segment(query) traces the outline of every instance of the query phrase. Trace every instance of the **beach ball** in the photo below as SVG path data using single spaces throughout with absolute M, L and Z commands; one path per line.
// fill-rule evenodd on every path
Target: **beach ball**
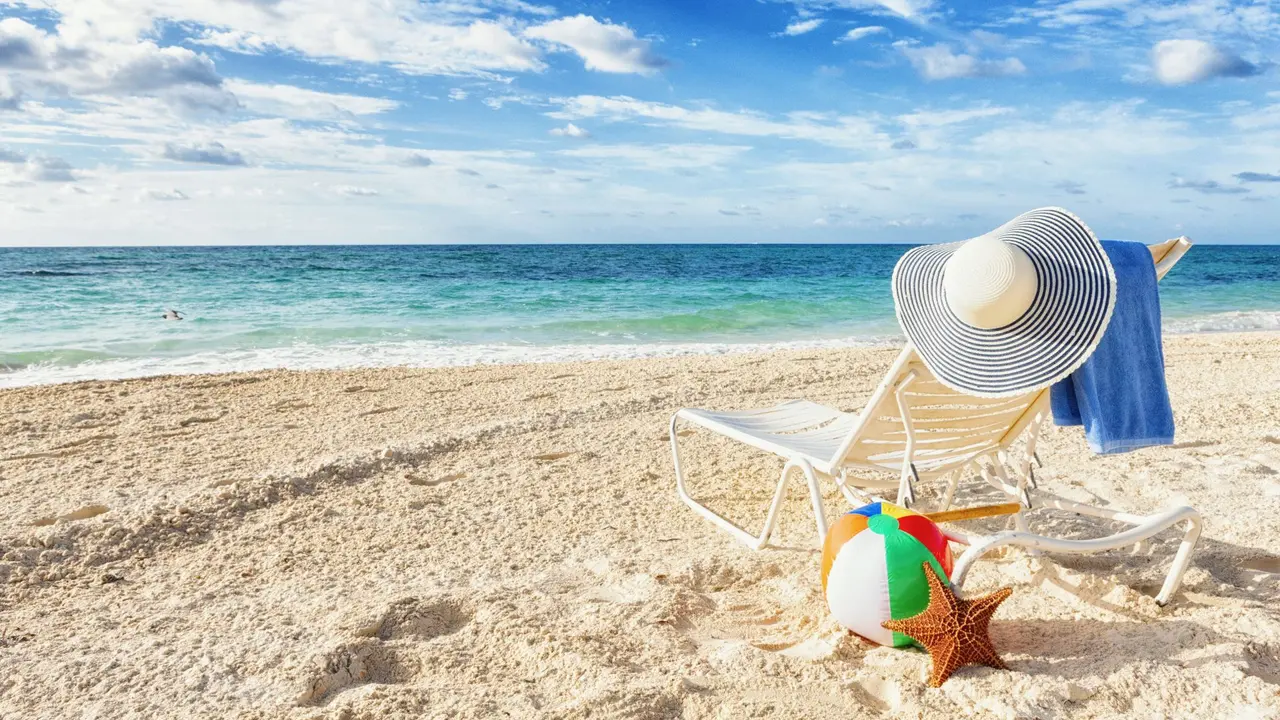
M 927 562 L 947 586 L 952 568 L 952 555 L 946 539 L 936 524 L 924 516 L 889 503 L 873 503 L 845 514 L 829 529 L 824 542 L 821 576 L 825 598 L 833 615 L 843 626 L 868 639 L 883 645 L 899 647 L 912 644 L 912 640 L 903 634 L 885 629 L 880 624 L 886 620 L 908 618 L 925 610 L 929 600 L 929 589 L 922 565 Z

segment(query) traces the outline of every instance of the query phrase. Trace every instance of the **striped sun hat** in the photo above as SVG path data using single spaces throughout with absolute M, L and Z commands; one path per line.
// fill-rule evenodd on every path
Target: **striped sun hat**
M 1029 211 L 985 235 L 962 242 L 916 247 L 904 254 L 895 267 L 892 282 L 896 314 L 901 327 L 932 373 L 945 385 L 963 393 L 989 397 L 1009 396 L 1042 388 L 1066 377 L 1083 363 L 1101 340 L 1114 308 L 1116 279 L 1107 255 L 1092 230 L 1068 210 L 1050 207 Z

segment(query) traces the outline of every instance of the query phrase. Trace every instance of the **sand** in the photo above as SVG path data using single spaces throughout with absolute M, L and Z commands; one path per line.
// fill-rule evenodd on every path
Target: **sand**
M 225 717 L 263 718 L 532 717 L 668 718 L 825 717 L 1276 717 L 1280 708 L 1280 335 L 1174 336 L 1167 340 L 1169 376 L 1179 431 L 1177 446 L 1102 458 L 1089 455 L 1077 429 L 1050 429 L 1042 442 L 1043 484 L 1069 497 L 1145 512 L 1184 502 L 1202 510 L 1206 531 L 1182 590 L 1164 610 L 1152 601 L 1179 535 L 1173 531 L 1133 549 L 1093 556 L 1030 557 L 1017 550 L 978 565 L 965 592 L 1015 588 L 992 623 L 992 638 L 1012 669 L 966 668 L 940 689 L 925 688 L 927 655 L 869 645 L 841 630 L 823 606 L 808 501 L 798 488 L 787 498 L 776 549 L 753 553 L 679 503 L 674 493 L 665 421 L 678 406 L 749 407 L 800 397 L 857 410 L 896 353 L 879 349 L 518 366 L 186 376 L 20 389 L 0 392 L 0 714 L 4 718 Z M 700 496 L 746 524 L 761 522 L 779 463 L 702 432 L 686 437 L 692 485 Z M 1113 529 L 1101 521 L 1035 512 L 1031 528 L 1081 535 Z M 829 513 L 845 506 L 828 487 Z

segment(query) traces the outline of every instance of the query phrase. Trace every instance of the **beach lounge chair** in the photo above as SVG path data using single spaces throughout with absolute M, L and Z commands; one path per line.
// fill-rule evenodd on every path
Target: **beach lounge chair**
M 827 526 L 819 482 L 831 480 L 853 506 L 880 500 L 879 492 L 896 491 L 896 504 L 913 507 L 920 483 L 947 482 L 938 510 L 950 509 L 962 476 L 977 476 L 1001 492 L 1012 502 L 990 506 L 986 514 L 1013 513 L 1015 529 L 982 536 L 941 526 L 948 539 L 969 547 L 956 562 L 951 580 L 958 589 L 975 561 L 996 548 L 1011 545 L 1058 553 L 1095 553 L 1131 545 L 1182 522 L 1186 532 L 1156 602 L 1164 606 L 1178 589 L 1201 531 L 1200 515 L 1192 507 L 1177 507 L 1152 515 L 1139 515 L 1082 504 L 1041 491 L 1035 483 L 1036 443 L 1041 426 L 1049 417 L 1049 388 L 1012 397 L 988 398 L 966 395 L 940 384 L 908 343 L 860 413 L 848 413 L 803 400 L 792 400 L 770 408 L 740 411 L 678 410 L 669 422 L 678 496 L 698 513 L 757 551 L 769 543 L 790 477 L 798 471 L 807 481 L 819 543 L 823 542 Z M 755 536 L 697 501 L 689 493 L 680 461 L 678 425 L 682 421 L 774 454 L 785 461 L 762 531 Z M 1033 508 L 1050 508 L 1108 519 L 1133 526 L 1123 532 L 1096 539 L 1072 541 L 1029 533 L 1025 512 Z M 1192 244 L 1185 237 L 1150 246 L 1159 277 L 1163 277 Z M 953 512 L 954 519 L 984 515 L 984 509 Z

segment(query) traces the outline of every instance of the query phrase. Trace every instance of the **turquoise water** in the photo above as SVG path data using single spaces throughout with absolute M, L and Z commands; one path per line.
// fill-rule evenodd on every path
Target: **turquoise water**
M 906 246 L 874 245 L 563 245 L 559 246 L 359 246 L 325 247 L 0 249 L 0 386 L 155 374 L 258 369 L 414 365 L 420 366 L 710 353 L 777 347 L 883 344 L 900 341 L 889 292 L 889 273 Z M 1174 332 L 1280 329 L 1280 247 L 1197 246 L 1161 285 L 1167 330 Z M 160 318 L 167 307 L 181 310 L 187 319 L 177 323 Z

